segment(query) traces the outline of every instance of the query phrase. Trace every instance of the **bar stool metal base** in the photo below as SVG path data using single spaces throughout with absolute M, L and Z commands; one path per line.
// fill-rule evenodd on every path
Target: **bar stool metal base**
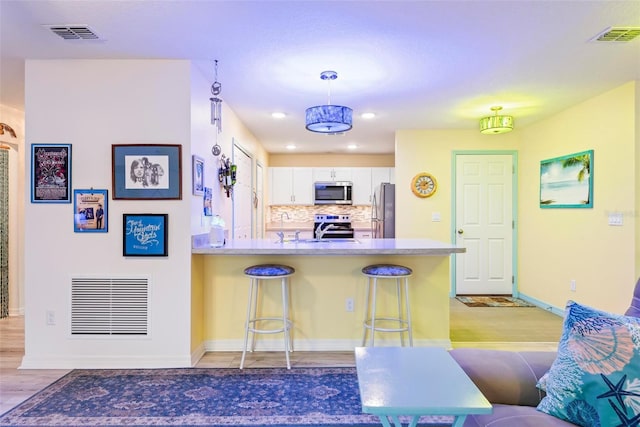
M 245 326 L 243 351 L 239 369 L 243 369 L 246 354 L 248 346 L 248 338 L 250 331 L 252 335 L 250 351 L 253 352 L 255 348 L 255 338 L 256 334 L 270 334 L 283 333 L 284 339 L 284 347 L 287 369 L 291 369 L 289 354 L 293 349 L 290 331 L 292 327 L 292 323 L 289 317 L 289 277 L 295 272 L 294 268 L 288 266 L 276 264 L 265 264 L 248 267 L 244 271 L 245 275 L 250 278 L 249 293 Z M 281 279 L 282 316 L 265 316 L 257 317 L 258 294 L 260 285 L 267 281 L 276 279 Z M 267 329 L 258 326 L 263 322 L 280 322 L 280 327 Z
M 407 267 L 390 264 L 378 264 L 366 266 L 361 270 L 367 278 L 365 316 L 363 323 L 363 333 L 362 346 L 365 346 L 367 341 L 367 334 L 369 331 L 369 346 L 374 346 L 375 340 L 375 332 L 395 332 L 400 333 L 401 345 L 404 346 L 404 333 L 407 333 L 409 340 L 409 345 L 413 348 L 413 343 L 409 297 L 408 279 L 412 274 L 412 270 Z M 396 294 L 398 314 L 397 317 L 389 316 L 376 316 L 377 295 L 378 279 L 395 279 L 396 283 Z M 405 286 L 400 286 L 402 281 Z M 403 298 L 404 300 L 404 311 L 403 308 Z

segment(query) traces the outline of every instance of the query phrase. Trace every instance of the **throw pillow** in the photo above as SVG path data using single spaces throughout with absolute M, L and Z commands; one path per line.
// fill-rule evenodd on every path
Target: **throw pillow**
M 604 312 L 569 300 L 566 308 L 562 334 L 559 345 L 557 357 L 541 384 L 547 393 L 538 406 L 538 410 L 584 427 L 635 426 L 640 425 L 640 319 Z

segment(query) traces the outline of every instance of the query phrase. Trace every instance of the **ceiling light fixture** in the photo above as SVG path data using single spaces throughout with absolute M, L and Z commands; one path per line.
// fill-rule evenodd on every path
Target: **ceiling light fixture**
M 366 119 L 373 119 L 375 117 L 375 113 L 371 112 L 361 113 L 361 118 Z
M 277 119 L 282 119 L 286 117 L 286 114 L 282 112 L 274 112 L 271 114 L 272 118 Z
M 514 124 L 512 116 L 498 115 L 498 112 L 503 108 L 500 106 L 495 106 L 490 109 L 495 112 L 493 116 L 484 117 L 480 121 L 480 130 L 482 134 L 495 134 L 506 133 L 512 131 Z
M 328 104 L 311 107 L 306 110 L 306 129 L 313 132 L 328 134 L 332 135 L 341 133 L 352 129 L 352 109 L 348 107 L 331 104 L 330 81 L 337 79 L 337 73 L 334 71 L 325 71 L 320 74 L 320 78 L 327 81 L 329 86 L 328 95 Z

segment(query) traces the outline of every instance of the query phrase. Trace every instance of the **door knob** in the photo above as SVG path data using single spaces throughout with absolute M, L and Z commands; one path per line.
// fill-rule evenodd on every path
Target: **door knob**
M 463 229 L 458 229 L 457 232 L 458 234 L 462 235 L 464 233 Z

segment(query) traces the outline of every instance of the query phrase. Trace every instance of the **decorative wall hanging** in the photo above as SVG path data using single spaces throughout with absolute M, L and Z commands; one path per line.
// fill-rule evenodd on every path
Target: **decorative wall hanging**
M 74 232 L 108 232 L 108 190 L 84 189 L 78 189 L 73 191 L 74 205 Z
M 168 214 L 123 214 L 123 256 L 168 256 Z
M 196 155 L 192 155 L 192 191 L 193 195 L 203 195 L 204 191 L 204 169 L 205 161 L 203 158 Z
M 71 144 L 31 144 L 31 203 L 71 203 Z
M 540 168 L 540 208 L 593 208 L 593 162 L 594 150 L 589 150 L 581 152 L 563 156 L 541 161 Z
M 231 196 L 233 190 L 233 186 L 236 184 L 237 166 L 231 163 L 230 159 L 223 154 L 221 158 L 221 165 L 218 171 L 218 177 L 219 181 L 222 185 L 226 193 L 227 197 Z
M 128 144 L 130 145 L 112 145 L 112 181 L 113 199 L 181 199 L 181 145 Z
M 221 133 L 222 127 L 222 100 L 218 96 L 221 92 L 221 83 L 217 81 L 218 79 L 218 60 L 215 60 L 215 80 L 211 87 L 211 92 L 213 96 L 210 100 L 211 104 L 211 123 L 216 127 L 215 143 L 211 150 L 213 155 L 217 157 L 221 154 L 221 148 L 218 142 L 218 134 Z

